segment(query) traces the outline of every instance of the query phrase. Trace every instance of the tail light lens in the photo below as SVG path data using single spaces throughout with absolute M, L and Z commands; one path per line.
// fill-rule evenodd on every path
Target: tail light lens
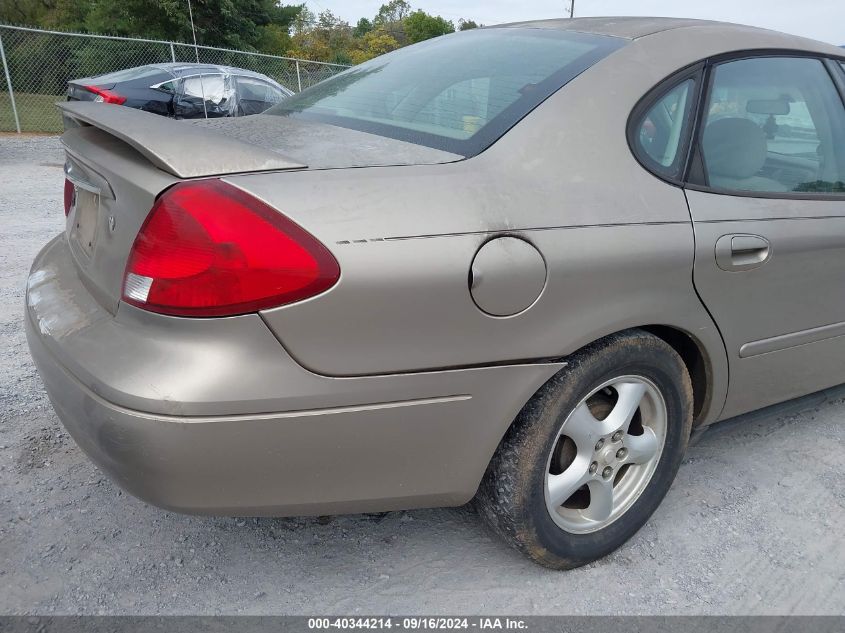
M 73 206 L 76 192 L 75 191 L 75 186 L 70 180 L 66 178 L 64 182 L 64 211 L 66 218 L 69 214 L 69 213 Z
M 314 296 L 332 287 L 340 277 L 339 266 L 329 250 L 303 229 L 277 211 L 243 191 L 217 179 L 177 184 L 157 200 L 135 240 L 129 257 L 124 281 L 123 300 L 146 310 L 171 315 L 197 317 L 237 315 L 287 304 Z
M 126 97 L 113 92 L 109 90 L 100 88 L 92 85 L 87 85 L 83 87 L 88 91 L 97 95 L 96 101 L 120 105 L 124 103 L 127 99 Z

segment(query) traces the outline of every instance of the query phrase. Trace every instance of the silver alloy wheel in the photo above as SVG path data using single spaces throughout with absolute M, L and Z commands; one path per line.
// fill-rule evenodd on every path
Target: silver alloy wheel
M 548 458 L 544 483 L 546 504 L 551 517 L 560 528 L 570 533 L 587 533 L 599 530 L 611 524 L 626 512 L 645 490 L 658 464 L 666 438 L 667 408 L 659 389 L 649 380 L 640 376 L 621 376 L 602 384 L 585 397 L 566 418 Z

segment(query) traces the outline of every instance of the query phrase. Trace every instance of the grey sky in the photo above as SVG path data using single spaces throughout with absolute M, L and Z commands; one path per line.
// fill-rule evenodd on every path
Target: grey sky
M 688 0 L 576 0 L 576 16 L 615 15 L 644 15 L 699 18 L 720 20 L 748 24 L 797 34 L 836 44 L 845 44 L 845 0 L 712 0 L 692 2 Z M 567 10 L 569 0 L 466 0 L 462 2 L 443 0 L 409 0 L 412 6 L 457 22 L 460 17 L 469 18 L 485 24 L 490 24 L 531 19 L 561 17 Z M 308 7 L 317 12 L 327 9 L 353 24 L 361 17 L 372 17 L 385 0 L 307 0 Z

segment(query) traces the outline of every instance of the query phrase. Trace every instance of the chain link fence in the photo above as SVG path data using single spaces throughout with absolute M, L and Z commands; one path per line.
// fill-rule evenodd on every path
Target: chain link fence
M 263 73 L 296 93 L 343 70 L 346 66 L 250 52 L 164 41 L 48 31 L 19 27 L 0 25 L 0 55 L 4 72 L 0 77 L 0 132 L 60 132 L 62 128 L 61 118 L 54 104 L 65 99 L 67 81 L 147 64 L 173 62 L 203 63 L 233 66 Z

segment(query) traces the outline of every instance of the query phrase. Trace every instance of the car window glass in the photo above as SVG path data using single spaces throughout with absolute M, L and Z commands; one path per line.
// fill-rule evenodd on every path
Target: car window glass
M 479 77 L 458 82 L 448 87 L 437 95 L 415 114 L 415 118 L 417 122 L 459 131 L 463 133 L 474 133 L 488 118 L 491 81 L 489 77 Z M 499 97 L 500 104 L 494 104 L 492 107 L 500 110 L 503 106 Z M 401 108 L 401 102 L 394 109 L 394 113 Z
M 640 155 L 645 154 L 650 167 L 664 175 L 671 177 L 677 176 L 682 165 L 679 151 L 688 129 L 693 95 L 694 83 L 693 79 L 687 79 L 670 90 L 648 109 L 637 126 L 635 132 L 635 139 Z
M 171 93 L 175 92 L 176 86 L 176 80 L 170 80 L 172 81 L 167 81 L 151 86 L 151 88 L 159 90 L 165 92 Z
M 423 59 L 417 60 L 406 69 L 401 66 L 394 70 L 388 65 L 379 65 L 370 70 L 374 79 L 340 92 L 332 91 L 320 96 L 312 108 L 349 118 L 353 117 L 460 140 L 466 140 L 514 102 L 536 91 L 536 86 L 557 71 L 594 50 L 598 42 L 572 38 L 538 37 L 534 34 L 507 33 L 508 38 L 496 38 L 482 55 L 483 44 L 472 45 L 464 36 L 465 58 L 458 63 L 449 61 L 450 72 L 436 77 L 430 76 L 433 65 L 425 64 Z M 511 48 L 518 46 L 521 54 L 532 57 L 530 65 L 517 61 Z M 284 105 L 293 109 L 297 104 L 287 100 Z M 363 73 L 362 65 L 353 70 Z M 378 83 L 370 89 L 367 83 Z
M 265 102 L 271 104 L 278 103 L 284 96 L 278 89 L 262 81 L 256 79 L 245 77 L 238 77 L 238 90 L 239 98 L 248 100 Z
M 544 100 L 593 64 L 626 43 L 623 39 L 590 34 L 530 28 L 477 29 L 430 39 L 411 47 L 402 48 L 354 67 L 286 99 L 270 110 L 268 114 L 320 121 L 470 156 L 485 149 Z
M 222 75 L 195 75 L 197 76 L 186 77 L 183 81 L 182 91 L 184 96 L 198 98 L 217 104 L 223 100 L 225 92 L 225 83 Z
M 770 57 L 735 61 L 717 65 L 707 106 L 702 141 L 705 168 L 710 186 L 721 189 L 774 193 L 783 192 L 825 193 L 845 191 L 845 107 L 827 71 L 820 60 L 808 58 L 782 58 Z

